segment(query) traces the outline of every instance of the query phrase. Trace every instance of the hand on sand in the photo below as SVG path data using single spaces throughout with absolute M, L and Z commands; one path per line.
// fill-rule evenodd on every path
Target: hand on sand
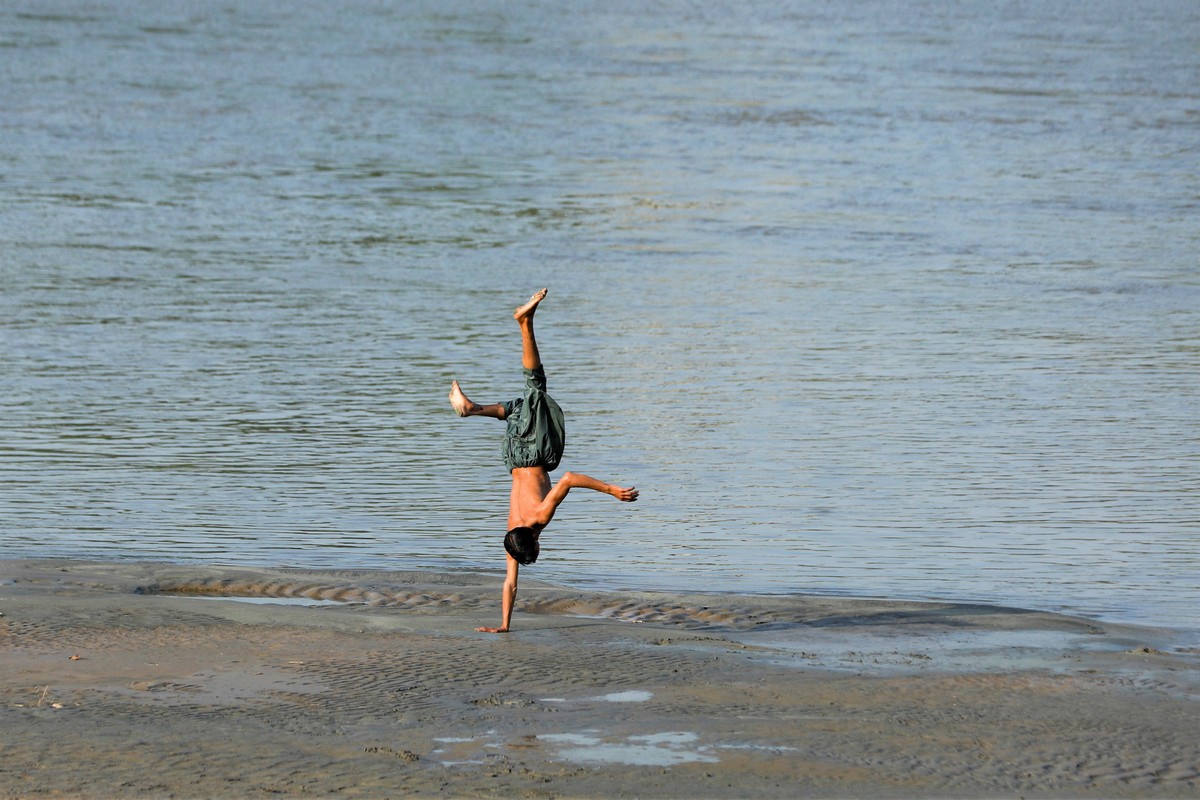
M 509 629 L 508 628 L 488 627 L 480 627 L 475 629 L 476 632 L 495 633 L 507 633 Z

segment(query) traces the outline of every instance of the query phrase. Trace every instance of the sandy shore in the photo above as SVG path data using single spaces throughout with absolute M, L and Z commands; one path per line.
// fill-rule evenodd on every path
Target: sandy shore
M 0 797 L 247 797 L 328 794 L 350 797 L 812 797 L 1200 797 L 1200 654 L 1165 631 L 1130 628 L 1014 609 L 839 599 L 584 595 L 526 581 L 511 635 L 476 634 L 473 627 L 496 621 L 497 578 L 424 574 L 271 572 L 164 565 L 9 560 L 0 570 Z

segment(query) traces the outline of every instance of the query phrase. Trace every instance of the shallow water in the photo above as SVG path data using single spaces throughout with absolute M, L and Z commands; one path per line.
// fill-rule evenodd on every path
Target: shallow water
M 537 741 L 561 748 L 557 752 L 558 758 L 573 762 L 622 764 L 636 766 L 672 766 L 682 763 L 716 763 L 720 760 L 711 752 L 713 748 L 698 745 L 699 736 L 691 732 L 672 731 L 654 734 L 627 737 L 619 743 L 609 742 L 595 730 L 582 733 L 554 734 L 542 734 L 537 736 Z
M 187 595 L 188 599 L 196 599 L 206 601 L 239 602 L 260 605 L 282 605 L 312 607 L 326 607 L 343 605 L 339 601 L 312 599 L 304 597 L 285 597 L 221 596 Z
M 538 286 L 552 287 L 537 326 L 553 392 L 569 414 L 566 467 L 642 489 L 636 507 L 573 494 L 546 537 L 538 577 L 578 587 L 861 595 L 989 601 L 1200 630 L 1200 442 L 1195 424 L 1200 358 L 1200 9 L 1188 2 L 1029 5 L 799 2 L 710 7 L 679 3 L 559 5 L 317 3 L 178 9 L 114 0 L 9 3 L 0 14 L 0 342 L 0 546 L 6 556 L 45 555 L 328 567 L 498 569 L 508 490 L 494 423 L 453 418 L 444 396 L 453 377 L 480 401 L 506 399 L 520 388 L 516 332 L 507 313 Z

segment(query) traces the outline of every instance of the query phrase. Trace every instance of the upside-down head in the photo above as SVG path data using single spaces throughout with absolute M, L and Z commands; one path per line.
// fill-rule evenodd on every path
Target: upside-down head
M 510 530 L 505 536 L 504 543 L 506 551 L 521 565 L 528 565 L 536 562 L 539 554 L 538 534 L 533 528 L 525 527 L 517 527 Z

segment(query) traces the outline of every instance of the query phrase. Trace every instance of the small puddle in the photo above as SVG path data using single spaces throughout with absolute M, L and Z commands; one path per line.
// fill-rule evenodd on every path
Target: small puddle
M 342 601 L 314 599 L 305 597 L 238 596 L 204 595 L 162 595 L 160 596 L 202 600 L 228 601 L 263 605 L 267 604 L 276 605 L 303 606 L 331 606 L 348 605 Z
M 890 672 L 897 674 L 927 671 L 1031 669 L 1062 662 L 1061 654 L 1077 650 L 1097 651 L 1116 647 L 1108 637 L 1082 634 L 1078 631 L 1034 630 L 954 630 L 935 625 L 914 626 L 900 628 L 881 626 L 842 629 L 832 628 L 793 629 L 730 635 L 733 640 L 765 650 L 776 650 L 778 657 L 767 656 L 773 663 L 816 667 L 840 671 L 859 671 L 868 669 L 876 673 Z
M 612 693 L 600 696 L 595 699 L 613 703 L 637 703 L 649 701 L 653 696 L 652 692 L 640 690 L 632 690 L 622 692 Z
M 667 767 L 685 763 L 716 763 L 720 760 L 709 752 L 709 748 L 695 745 L 700 738 L 693 732 L 664 732 L 655 734 L 626 737 L 619 741 L 609 741 L 587 734 L 544 734 L 537 737 L 539 741 L 561 746 L 557 754 L 562 759 L 578 763 L 594 763 Z
M 652 692 L 643 690 L 629 690 L 620 692 L 582 698 L 571 699 L 558 697 L 541 698 L 540 702 L 547 703 L 558 703 L 563 704 L 575 702 L 585 702 L 594 701 L 614 703 L 642 703 L 650 701 L 654 696 Z

